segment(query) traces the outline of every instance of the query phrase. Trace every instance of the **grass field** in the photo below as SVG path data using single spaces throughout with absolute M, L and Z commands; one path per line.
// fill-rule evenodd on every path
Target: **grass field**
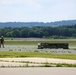
M 38 45 L 38 43 L 43 42 L 57 43 L 69 43 L 69 46 L 76 46 L 76 39 L 47 39 L 33 38 L 12 38 L 14 39 L 9 38 L 5 38 L 5 45 Z M 21 52 L 17 51 L 19 52 L 15 51 L 0 51 L 0 55 L 1 59 L 3 57 L 39 57 L 52 58 L 57 58 L 68 59 L 72 59 L 76 60 L 76 54 L 51 54 L 47 53 L 33 52 L 23 52 L 19 51 Z
M 5 41 L 5 45 L 36 45 L 41 42 L 45 42 L 56 43 L 69 43 L 69 46 L 76 46 L 76 39 L 44 39 L 32 38 L 14 38 L 12 41 L 11 38 L 6 38 Z
M 16 57 L 39 57 L 52 58 L 56 58 L 67 59 L 71 59 L 76 60 L 76 54 L 51 54 L 45 53 L 33 52 L 21 52 L 17 51 L 19 52 L 15 51 L 2 51 L 0 52 L 0 56 L 1 58 L 8 57 L 13 57 L 11 58 Z

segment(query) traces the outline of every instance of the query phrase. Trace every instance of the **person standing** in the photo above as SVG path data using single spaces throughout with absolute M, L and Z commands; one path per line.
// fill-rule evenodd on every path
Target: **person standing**
M 5 37 L 1 36 L 0 41 L 0 49 L 2 44 L 3 48 L 4 48 L 4 38 Z

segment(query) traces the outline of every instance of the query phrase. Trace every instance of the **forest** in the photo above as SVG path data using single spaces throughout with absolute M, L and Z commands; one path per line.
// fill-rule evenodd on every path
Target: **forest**
M 76 23 L 75 25 L 71 25 L 63 26 L 54 27 L 46 26 L 47 27 L 43 26 L 39 26 L 29 27 L 13 27 L 15 28 L 10 27 L 0 28 L 0 36 L 8 37 L 17 38 L 51 38 L 58 39 L 71 38 L 76 38 Z
M 65 26 L 70 25 L 75 25 L 76 24 L 76 20 L 61 20 L 63 21 L 59 21 L 49 22 L 0 22 L 0 28 L 10 27 L 14 28 L 15 27 L 28 27 L 41 26 L 45 26 L 48 27 L 46 26 L 54 27 L 63 26 L 67 25 Z

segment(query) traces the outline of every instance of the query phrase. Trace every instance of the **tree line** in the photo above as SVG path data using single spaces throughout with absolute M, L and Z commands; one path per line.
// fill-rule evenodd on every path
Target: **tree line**
M 15 37 L 22 38 L 33 38 L 31 37 L 36 38 L 63 38 L 72 37 L 76 38 L 76 25 L 70 25 L 72 26 L 67 25 L 69 26 L 62 26 L 56 27 L 52 27 L 46 26 L 48 27 L 41 26 L 37 26 L 29 28 L 31 27 L 19 27 L 11 28 L 13 27 L 0 28 L 0 36 L 9 37 L 17 38 Z

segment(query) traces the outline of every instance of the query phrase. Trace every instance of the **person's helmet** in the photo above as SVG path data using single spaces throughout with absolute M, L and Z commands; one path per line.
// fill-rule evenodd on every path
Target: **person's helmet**
M 3 36 L 0 37 L 3 38 Z

